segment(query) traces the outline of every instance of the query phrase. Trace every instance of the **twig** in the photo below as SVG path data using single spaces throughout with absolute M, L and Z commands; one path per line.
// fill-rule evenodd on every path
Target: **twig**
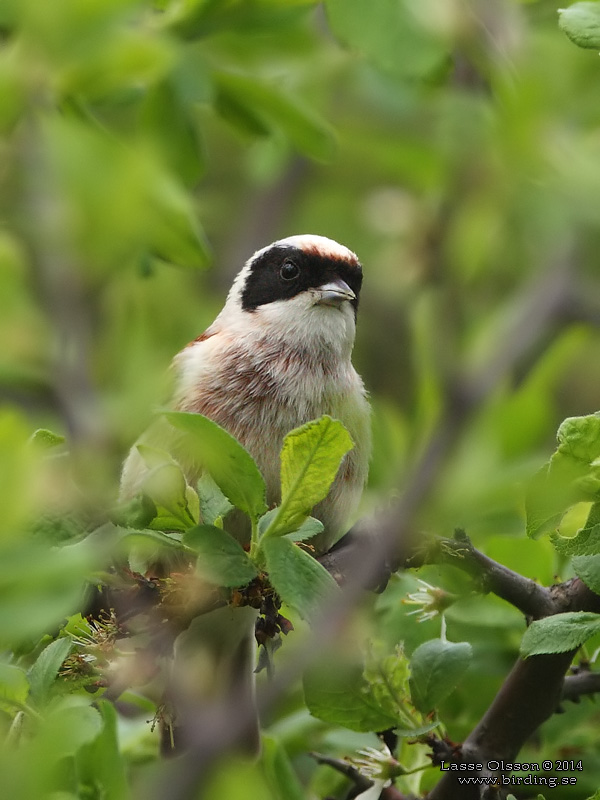
M 564 676 L 576 651 L 572 650 L 565 653 L 535 656 L 525 659 L 518 659 L 487 711 L 463 744 L 461 750 L 463 762 L 487 764 L 490 760 L 510 762 L 514 760 L 525 742 L 545 720 L 555 713 L 564 694 L 565 681 Z M 563 610 L 588 610 L 597 611 L 600 606 L 600 597 L 592 593 L 578 578 L 569 582 L 559 594 L 562 599 Z M 473 788 L 459 787 L 454 775 L 446 773 L 430 794 L 428 800 L 470 800 L 480 797 Z
M 565 609 L 553 591 L 517 573 L 488 557 L 476 549 L 463 531 L 458 530 L 453 539 L 434 537 L 412 554 L 408 553 L 403 568 L 413 568 L 428 563 L 448 563 L 464 571 L 477 581 L 479 590 L 484 593 L 491 592 L 515 606 L 525 615 L 532 618 L 541 618 Z M 373 536 L 368 540 L 362 535 L 350 532 L 337 546 L 319 560 L 341 585 L 351 578 L 352 566 L 361 562 L 361 554 L 373 546 Z M 374 586 L 385 584 L 391 573 L 392 565 L 383 563 Z
M 593 695 L 600 692 L 600 672 L 595 672 L 588 669 L 582 669 L 575 674 L 566 677 L 563 683 L 562 700 L 566 701 L 579 702 L 580 698 L 585 695 Z
M 434 562 L 451 564 L 466 572 L 478 581 L 480 590 L 485 593 L 492 592 L 513 605 L 529 617 L 536 619 L 556 613 L 559 609 L 557 602 L 550 590 L 500 564 L 477 550 L 463 531 L 458 530 L 453 539 L 438 539 L 430 560 Z
M 353 782 L 359 791 L 365 791 L 373 785 L 373 782 L 361 774 L 358 769 L 348 762 L 342 759 L 339 759 L 315 752 L 308 754 L 320 764 L 329 766 Z

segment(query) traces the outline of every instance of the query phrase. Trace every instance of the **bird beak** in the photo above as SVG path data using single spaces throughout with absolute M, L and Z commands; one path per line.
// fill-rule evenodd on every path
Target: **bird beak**
M 317 296 L 316 304 L 338 307 L 345 301 L 351 301 L 356 299 L 356 295 L 344 281 L 338 278 L 326 284 L 321 286 L 316 290 Z

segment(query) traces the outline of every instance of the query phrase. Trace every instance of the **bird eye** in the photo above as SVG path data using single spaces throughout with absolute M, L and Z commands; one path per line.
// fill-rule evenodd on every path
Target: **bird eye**
M 280 276 L 283 280 L 288 281 L 294 280 L 300 274 L 300 270 L 298 266 L 293 262 L 287 259 L 283 264 L 280 270 Z

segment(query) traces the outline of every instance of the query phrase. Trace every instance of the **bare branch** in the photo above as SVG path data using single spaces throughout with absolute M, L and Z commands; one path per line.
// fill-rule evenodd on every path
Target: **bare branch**
M 559 609 L 551 591 L 488 557 L 476 549 L 463 531 L 457 531 L 453 539 L 441 539 L 436 542 L 437 546 L 430 560 L 439 563 L 449 563 L 466 572 L 478 582 L 480 591 L 493 593 L 512 604 L 528 617 L 538 618 L 557 613 Z
M 579 702 L 580 698 L 585 695 L 592 695 L 600 692 L 600 672 L 594 672 L 587 668 L 585 669 L 581 668 L 574 674 L 566 677 L 563 683 L 562 700 L 575 702 Z
M 317 761 L 318 764 L 323 764 L 329 766 L 346 777 L 353 782 L 359 791 L 364 791 L 371 787 L 373 783 L 359 772 L 359 770 L 347 761 L 335 758 L 311 751 L 310 756 Z
M 525 659 L 518 659 L 487 711 L 463 744 L 461 751 L 463 762 L 487 764 L 490 760 L 513 762 L 526 741 L 544 721 L 557 711 L 561 699 L 564 695 L 565 674 L 576 651 L 572 650 L 565 653 L 535 656 Z M 600 606 L 600 597 L 593 594 L 578 578 L 567 583 L 561 594 L 565 607 L 557 610 L 587 610 L 597 611 Z M 455 776 L 447 772 L 429 795 L 429 800 L 470 800 L 479 796 L 470 789 L 458 786 Z

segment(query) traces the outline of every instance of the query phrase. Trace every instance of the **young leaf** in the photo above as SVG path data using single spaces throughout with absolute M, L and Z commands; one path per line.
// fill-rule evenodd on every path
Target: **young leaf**
M 600 554 L 586 556 L 576 556 L 572 561 L 574 570 L 580 579 L 596 594 L 600 594 Z
M 158 147 L 166 162 L 185 185 L 192 186 L 196 184 L 204 168 L 203 150 L 197 125 L 193 115 L 194 106 L 190 103 L 186 103 L 178 89 L 175 76 L 171 75 L 164 80 L 151 86 L 146 93 L 140 108 L 140 123 L 146 133 Z
M 170 549 L 182 550 L 181 534 L 167 534 L 160 531 L 148 529 L 118 528 L 119 541 L 125 541 L 128 545 L 133 544 L 152 544 Z
M 561 536 L 556 532 L 551 535 L 552 542 L 558 552 L 567 557 L 593 555 L 600 554 L 600 503 L 594 503 L 590 510 L 584 527 L 580 529 L 574 537 L 570 538 Z
M 39 636 L 56 626 L 62 618 L 81 605 L 85 579 L 95 570 L 104 568 L 107 557 L 102 547 L 88 537 L 76 544 L 57 548 L 49 548 L 45 543 L 41 546 L 25 541 L 18 546 L 3 549 L 0 577 L 0 647 L 6 647 L 7 643 L 23 641 L 30 637 Z
M 165 416 L 171 425 L 187 434 L 182 444 L 182 448 L 188 458 L 206 470 L 232 504 L 255 519 L 266 511 L 266 490 L 264 480 L 250 454 L 226 431 L 207 417 L 199 414 L 183 412 L 166 412 Z
M 266 535 L 282 534 L 298 530 L 314 506 L 326 497 L 338 471 L 341 459 L 353 446 L 353 442 L 349 434 L 341 422 L 326 415 L 317 420 L 310 422 L 290 432 L 285 438 L 281 454 L 281 478 L 282 500 L 279 510 Z
M 364 732 L 389 729 L 397 724 L 397 717 L 388 709 L 381 707 L 374 697 L 364 676 L 362 666 L 355 664 L 351 665 L 336 659 L 311 668 L 305 673 L 303 682 L 306 705 L 312 715 L 326 722 L 336 725 L 340 725 L 355 731 Z
M 436 726 L 438 721 L 426 722 L 411 700 L 409 688 L 409 663 L 401 647 L 397 647 L 394 653 L 383 655 L 373 652 L 368 659 L 363 674 L 369 686 L 371 694 L 380 707 L 391 713 L 395 713 L 396 720 L 395 729 L 398 734 L 402 736 L 420 735 Z
M 63 445 L 66 440 L 63 435 L 54 433 L 54 432 L 48 429 L 37 429 L 32 435 L 30 441 L 36 445 L 43 449 L 51 449 Z
M 157 530 L 184 530 L 197 524 L 198 520 L 194 518 L 193 514 L 189 507 L 187 485 L 180 467 L 175 462 L 163 463 L 153 467 L 145 476 L 142 485 L 142 491 L 154 504 L 156 508 L 156 516 L 147 526 Z M 138 449 L 143 448 L 147 450 L 144 446 L 138 444 Z
M 99 699 L 96 704 L 102 718 L 103 726 L 97 737 L 82 747 L 76 755 L 77 775 L 81 785 L 102 787 L 102 795 L 109 800 L 126 800 L 130 795 L 125 768 L 125 761 L 122 757 L 119 748 L 117 726 L 117 713 L 113 704 L 105 700 Z
M 256 135 L 264 135 L 274 129 L 282 130 L 285 135 L 299 151 L 312 158 L 327 161 L 333 155 L 335 141 L 333 132 L 326 123 L 314 112 L 299 102 L 297 98 L 287 93 L 274 83 L 268 83 L 257 78 L 230 72 L 214 72 L 213 79 L 217 92 L 217 106 L 220 112 L 236 125 L 246 132 Z
M 431 32 L 435 29 L 421 25 L 417 16 L 407 4 L 388 0 L 326 0 L 325 6 L 329 22 L 335 35 L 353 50 L 357 51 L 377 67 L 387 73 L 402 79 L 421 79 L 429 75 L 440 65 L 445 55 L 445 45 Z
M 222 520 L 233 507 L 233 506 L 208 473 L 204 473 L 197 482 L 199 501 L 200 515 L 200 519 L 204 524 L 222 526 Z
M 413 702 L 417 709 L 425 713 L 435 709 L 451 692 L 463 676 L 469 666 L 472 656 L 472 649 L 470 644 L 466 642 L 454 643 L 436 639 L 424 643 L 415 650 L 410 661 L 411 676 L 410 681 L 410 688 Z
M 577 2 L 567 8 L 559 9 L 559 26 L 571 41 L 582 48 L 600 50 L 600 4 L 596 2 Z
M 232 587 L 246 586 L 257 574 L 257 570 L 247 554 L 240 545 L 230 534 L 219 528 L 209 525 L 200 525 L 186 532 L 183 538 L 183 543 L 198 553 L 197 570 L 202 576 L 217 586 Z
M 46 699 L 55 680 L 59 669 L 71 650 L 72 643 L 69 637 L 57 638 L 43 649 L 30 669 L 28 674 L 32 697 L 38 705 L 43 704 Z
M 321 521 L 313 517 L 308 517 L 297 530 L 285 535 L 287 539 L 295 542 L 306 541 L 311 539 L 324 530 L 324 526 Z
M 543 654 L 561 653 L 576 649 L 591 637 L 600 631 L 600 615 L 589 612 L 566 612 L 534 621 L 524 633 L 520 648 L 521 655 L 525 657 Z
M 152 565 L 161 562 L 169 563 L 176 558 L 178 553 L 184 550 L 181 540 L 181 533 L 165 533 L 161 531 L 149 529 L 117 528 L 119 543 L 123 543 L 131 572 L 145 574 Z
M 97 710 L 89 705 L 69 703 L 74 698 L 70 698 L 66 702 L 52 709 L 44 719 L 39 731 L 39 744 L 48 760 L 53 759 L 57 761 L 62 758 L 75 755 L 81 747 L 93 741 L 101 731 L 103 726 L 102 718 Z
M 146 500 L 151 500 L 154 507 L 154 515 L 147 523 L 147 527 L 162 530 L 174 528 L 179 529 L 189 527 L 189 520 L 193 520 L 192 524 L 196 524 L 199 520 L 199 500 L 197 494 L 186 482 L 180 467 L 168 452 L 139 442 L 136 447 L 146 465 L 151 472 L 167 465 L 177 470 L 172 469 L 158 474 L 167 479 L 165 487 L 160 487 L 162 492 L 172 490 L 172 496 L 168 497 L 169 506 L 160 505 L 161 501 L 160 493 L 156 498 L 150 497 L 149 490 L 144 484 Z M 151 485 L 155 479 L 151 479 Z
M 0 709 L 12 715 L 19 707 L 25 703 L 29 694 L 30 687 L 26 674 L 24 670 L 14 665 L 0 663 Z
M 272 790 L 273 797 L 282 798 L 286 800 L 305 800 L 305 792 L 292 766 L 284 746 L 274 738 L 269 736 L 264 736 L 261 741 L 262 747 L 262 763 L 267 781 Z
M 261 549 L 264 555 L 270 582 L 283 601 L 294 608 L 305 618 L 313 616 L 323 602 L 327 600 L 338 588 L 334 580 L 324 567 L 310 555 L 289 539 L 285 537 L 264 537 L 261 541 Z
M 292 541 L 306 541 L 320 533 L 325 529 L 322 522 L 313 517 L 308 517 L 297 530 L 286 534 L 286 537 Z M 271 523 L 276 517 L 279 512 L 279 506 L 270 510 L 260 518 L 258 523 L 259 535 L 262 536 L 269 527 Z
M 157 172 L 154 182 L 148 188 L 147 202 L 149 211 L 152 215 L 153 223 L 149 233 L 152 252 L 167 261 L 182 267 L 205 268 L 211 259 L 210 251 L 205 234 L 199 223 L 189 196 L 182 187 L 168 171 Z
M 557 435 L 558 447 L 548 463 L 534 477 L 529 487 L 526 500 L 527 532 L 529 536 L 534 537 L 555 527 L 569 507 L 580 501 L 592 501 L 600 499 L 600 467 L 597 462 L 600 457 L 600 414 L 596 413 L 588 416 L 568 418 L 560 426 Z

